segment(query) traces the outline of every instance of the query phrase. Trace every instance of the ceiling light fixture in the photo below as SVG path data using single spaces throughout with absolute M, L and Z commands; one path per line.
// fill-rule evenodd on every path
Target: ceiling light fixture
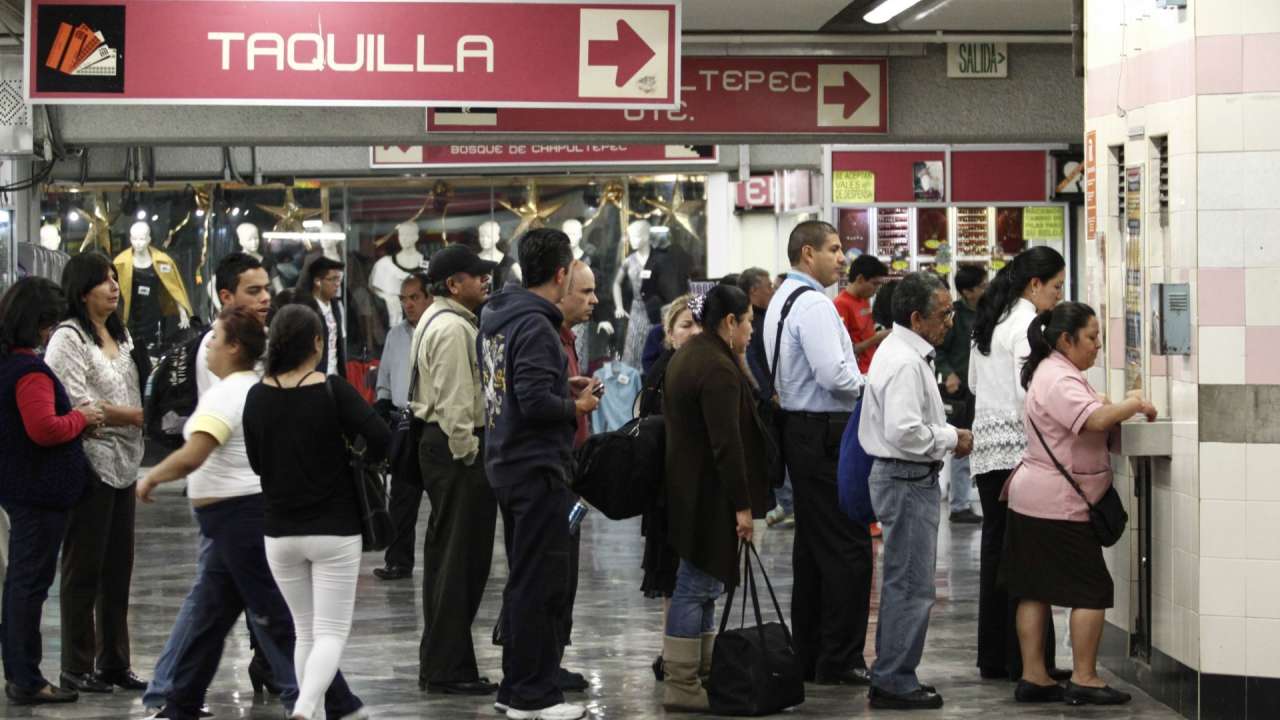
M 873 24 L 882 24 L 890 20 L 919 3 L 922 0 L 884 0 L 864 15 L 864 21 Z

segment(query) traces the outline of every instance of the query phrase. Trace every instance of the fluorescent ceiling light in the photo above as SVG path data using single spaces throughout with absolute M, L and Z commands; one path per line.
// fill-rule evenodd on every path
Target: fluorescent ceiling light
M 873 24 L 883 24 L 903 12 L 918 4 L 922 0 L 883 0 L 881 3 L 867 13 L 863 19 L 867 22 Z

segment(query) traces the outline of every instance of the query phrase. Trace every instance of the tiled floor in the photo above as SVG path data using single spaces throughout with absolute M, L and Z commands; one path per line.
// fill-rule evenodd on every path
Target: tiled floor
M 650 665 L 661 643 L 661 604 L 638 593 L 640 545 L 638 522 L 611 522 L 595 513 L 584 522 L 581 579 L 575 617 L 574 645 L 567 654 L 566 666 L 585 673 L 593 685 L 589 691 L 570 698 L 587 704 L 592 718 L 646 718 L 679 717 L 663 712 Z M 1177 714 L 1136 690 L 1134 703 L 1120 708 L 1070 708 L 1060 705 L 1031 707 L 1013 703 L 1011 683 L 979 680 L 974 664 L 979 526 L 948 526 L 944 518 L 937 576 L 938 596 L 921 674 L 943 694 L 946 704 L 943 710 L 918 713 L 927 718 L 1011 717 L 1176 718 Z M 353 689 L 364 699 L 374 718 L 494 718 L 490 703 L 425 694 L 417 690 L 417 652 L 421 625 L 417 586 L 420 578 L 384 584 L 369 574 L 382 558 L 366 555 L 358 592 L 357 617 L 342 666 Z M 194 531 L 184 498 L 168 488 L 157 504 L 139 507 L 136 563 L 131 614 L 135 670 L 147 678 L 191 580 L 194 567 Z M 283 715 L 278 702 L 254 698 L 245 669 L 251 654 L 243 627 L 230 638 L 221 668 L 208 699 L 217 718 L 278 718 Z M 137 695 L 90 696 L 73 705 L 20 708 L 0 703 L 0 716 L 7 718 L 145 718 Z M 871 716 L 863 689 L 807 686 L 808 701 L 789 714 L 815 718 L 841 718 Z M 506 572 L 500 527 L 492 577 L 474 630 L 482 673 L 500 675 L 499 652 L 488 642 Z M 790 594 L 791 530 L 768 530 L 758 523 L 758 544 L 785 610 Z M 56 678 L 58 651 L 56 583 L 45 613 L 45 674 Z M 1069 663 L 1069 648 L 1058 649 L 1064 666 Z M 905 717 L 909 714 L 878 712 L 880 716 Z M 868 653 L 874 648 L 874 618 Z

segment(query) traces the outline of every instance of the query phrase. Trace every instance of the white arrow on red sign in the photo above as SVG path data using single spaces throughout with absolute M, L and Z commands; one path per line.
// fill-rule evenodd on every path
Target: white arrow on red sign
M 618 36 L 617 40 L 591 40 L 588 45 L 588 64 L 594 66 L 613 66 L 617 68 L 615 82 L 616 86 L 623 87 L 657 54 L 625 20 L 619 19 L 616 26 Z

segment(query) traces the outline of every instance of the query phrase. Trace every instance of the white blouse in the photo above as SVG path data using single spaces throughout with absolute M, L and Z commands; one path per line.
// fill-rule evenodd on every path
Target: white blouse
M 133 347 L 131 338 L 120 344 L 115 359 L 109 359 L 97 345 L 92 342 L 75 321 L 64 321 L 54 331 L 45 350 L 44 360 L 63 384 L 73 405 L 93 401 L 127 407 L 141 407 L 142 402 L 137 368 L 130 354 Z M 93 468 L 105 484 L 118 489 L 129 487 L 135 482 L 144 451 L 142 429 L 134 426 L 108 426 L 84 435 L 84 449 Z
M 993 334 L 990 355 L 984 355 L 971 346 L 968 383 L 975 396 L 974 447 L 970 460 L 971 472 L 974 476 L 994 471 L 1013 469 L 1020 462 L 1027 443 L 1023 421 L 1026 392 L 1021 383 L 1021 371 L 1030 352 L 1027 331 L 1037 314 L 1035 306 L 1027 299 L 1019 299 L 1010 310 L 1008 315 L 997 324 Z

